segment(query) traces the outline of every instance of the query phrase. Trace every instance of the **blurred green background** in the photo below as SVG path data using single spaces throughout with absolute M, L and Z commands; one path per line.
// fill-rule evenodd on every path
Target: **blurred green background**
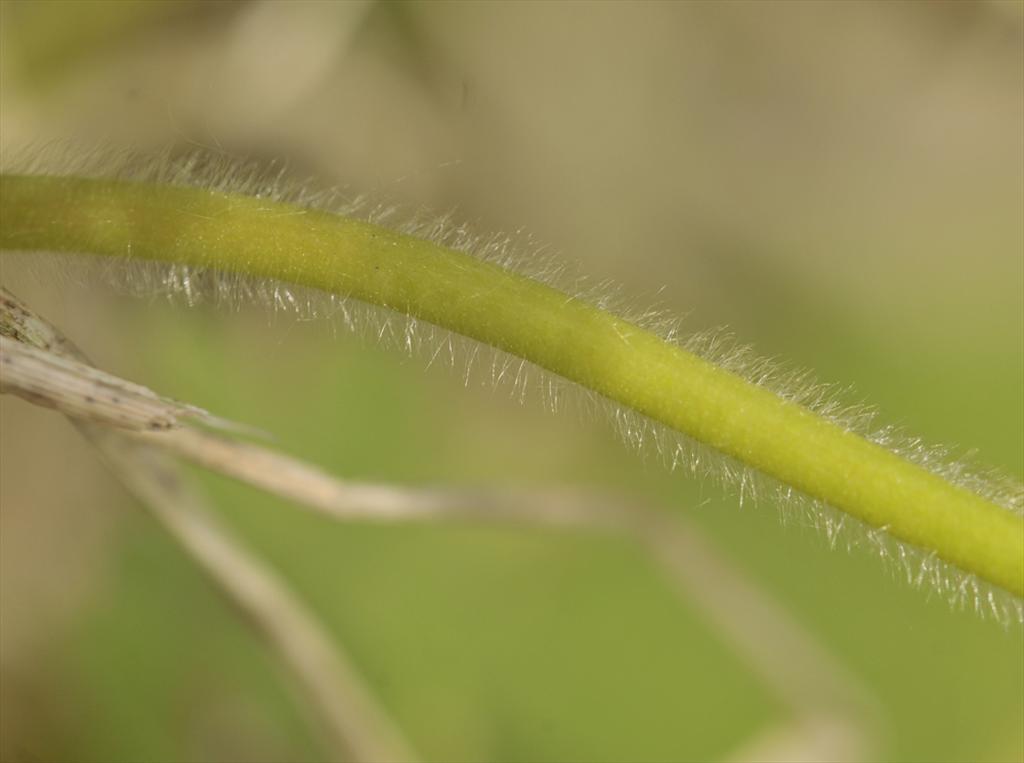
M 0 68 L 0 146 L 4 151 L 49 137 L 154 150 L 203 146 L 234 156 L 287 160 L 296 174 L 417 207 L 448 211 L 483 232 L 524 229 L 596 280 L 614 279 L 638 306 L 656 302 L 687 317 L 690 330 L 724 325 L 760 350 L 854 388 L 848 399 L 876 403 L 884 419 L 1022 479 L 1024 472 L 1024 147 L 1024 16 L 1022 3 L 747 3 L 3 2 Z M 512 486 L 579 485 L 667 505 L 701 529 L 724 559 L 835 656 L 862 686 L 875 719 L 834 756 L 899 761 L 1018 761 L 1024 759 L 1024 645 L 1021 628 L 980 619 L 910 586 L 865 552 L 831 551 L 823 538 L 794 521 L 783 527 L 772 505 L 738 507 L 735 498 L 627 452 L 602 419 L 550 414 L 454 373 L 334 330 L 328 323 L 135 299 L 70 278 L 63 267 L 5 259 L 1 280 L 60 326 L 105 369 L 274 434 L 280 447 L 346 477 L 401 483 Z M 284 502 L 218 478 L 200 476 L 226 520 L 277 567 L 352 654 L 365 678 L 425 759 L 441 761 L 656 761 L 760 759 L 749 744 L 795 721 L 697 603 L 677 594 L 653 561 L 624 540 L 528 529 L 337 525 L 305 515 Z M 308 761 L 329 756 L 278 666 L 246 624 L 115 482 L 66 421 L 6 396 L 0 402 L 0 755 L 4 761 Z M 818 749 L 798 737 L 794 751 Z

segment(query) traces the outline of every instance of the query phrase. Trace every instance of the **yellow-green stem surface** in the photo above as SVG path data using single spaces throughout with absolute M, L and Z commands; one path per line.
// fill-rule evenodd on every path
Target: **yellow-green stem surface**
M 1024 596 L 1024 518 L 950 482 L 833 423 L 605 311 L 549 287 L 457 251 L 364 222 L 268 200 L 185 187 L 93 179 L 11 175 L 0 178 L 0 249 L 81 253 L 162 261 L 291 282 L 380 305 L 451 330 L 528 360 L 710 446 L 793 487 L 1020 596 Z

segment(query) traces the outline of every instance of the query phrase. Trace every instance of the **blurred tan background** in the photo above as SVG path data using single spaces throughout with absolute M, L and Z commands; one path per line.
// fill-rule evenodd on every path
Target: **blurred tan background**
M 5 152 L 47 138 L 156 150 L 198 147 L 264 161 L 286 159 L 296 176 L 447 213 L 483 232 L 522 230 L 595 280 L 613 279 L 637 306 L 658 303 L 687 317 L 690 330 L 724 325 L 767 355 L 783 357 L 879 406 L 882 418 L 1021 478 L 1024 473 L 1024 139 L 1024 15 L 1021 3 L 748 3 L 4 2 L 0 59 L 0 146 Z M 851 748 L 880 761 L 1010 761 L 1024 758 L 1024 651 L 1021 632 L 959 612 L 898 580 L 866 553 L 831 552 L 816 534 L 779 523 L 773 505 L 739 509 L 734 498 L 633 456 L 598 419 L 547 415 L 536 399 L 522 405 L 452 372 L 294 318 L 138 300 L 67 277 L 60 268 L 4 258 L 2 281 L 52 319 L 108 370 L 274 433 L 281 447 L 345 476 L 414 484 L 585 485 L 668 504 L 702 529 L 729 563 L 799 623 L 865 687 L 877 717 Z M 675 596 L 644 555 L 616 541 L 516 529 L 338 527 L 300 516 L 284 503 L 217 479 L 203 479 L 233 527 L 274 562 L 353 653 L 372 687 L 427 760 L 758 760 L 749 742 L 789 723 L 788 716 L 699 606 Z M 203 579 L 123 493 L 67 423 L 6 396 L 0 403 L 0 700 L 3 760 L 321 760 L 327 754 L 267 654 Z

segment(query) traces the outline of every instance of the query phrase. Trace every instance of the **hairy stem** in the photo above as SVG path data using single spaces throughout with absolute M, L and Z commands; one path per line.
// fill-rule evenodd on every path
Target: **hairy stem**
M 178 186 L 80 178 L 11 175 L 0 178 L 0 249 L 73 252 L 148 259 L 282 280 L 364 300 L 439 325 L 530 361 L 708 445 L 791 486 L 1016 594 L 1024 597 L 1024 518 L 948 481 L 831 422 L 610 313 L 551 288 L 465 254 L 368 223 L 263 199 Z

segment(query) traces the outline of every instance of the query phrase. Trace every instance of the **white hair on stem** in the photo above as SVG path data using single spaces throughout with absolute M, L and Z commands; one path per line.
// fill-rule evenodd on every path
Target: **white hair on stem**
M 551 412 L 570 404 L 587 414 L 596 413 L 607 419 L 627 446 L 672 468 L 707 478 L 736 495 L 741 505 L 766 501 L 781 506 L 783 520 L 813 526 L 832 548 L 865 548 L 888 562 L 891 569 L 912 585 L 939 593 L 957 608 L 969 608 L 1002 621 L 1024 621 L 1023 601 L 921 550 L 893 538 L 882 528 L 873 528 L 630 409 L 584 389 L 522 359 L 400 313 L 347 298 L 270 279 L 148 260 L 52 255 L 48 278 L 91 283 L 97 278 L 138 297 L 163 297 L 192 306 L 207 302 L 236 310 L 251 304 L 304 320 L 324 320 L 372 342 L 461 369 L 463 382 L 507 387 L 520 402 L 536 395 Z M 145 156 L 126 150 L 83 150 L 65 143 L 34 146 L 1 158 L 2 172 L 74 175 L 163 183 L 252 196 L 360 219 L 463 252 L 561 290 L 571 299 L 585 300 L 643 328 L 878 445 L 956 485 L 1017 514 L 1024 513 L 1024 486 L 1014 479 L 953 456 L 951 449 L 931 446 L 895 427 L 880 425 L 872 407 L 849 403 L 850 390 L 816 382 L 811 373 L 760 356 L 721 328 L 686 334 L 679 319 L 660 309 L 637 308 L 610 282 L 593 283 L 569 269 L 523 233 L 477 235 L 450 214 L 403 213 L 395 206 L 364 196 L 347 199 L 340 191 L 291 180 L 285 164 L 263 166 L 207 152 Z

